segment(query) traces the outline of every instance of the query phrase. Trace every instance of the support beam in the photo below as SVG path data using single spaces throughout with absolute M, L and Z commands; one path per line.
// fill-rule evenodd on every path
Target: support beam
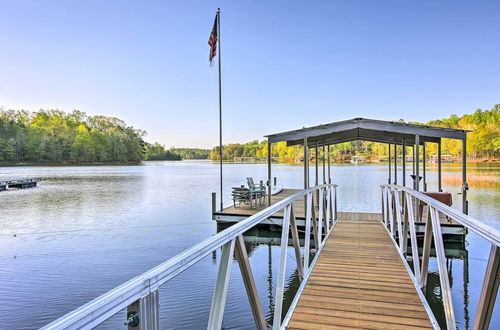
M 310 188 L 309 187 L 310 182 L 309 177 L 309 151 L 308 147 L 307 138 L 306 136 L 304 139 L 304 189 Z M 307 197 L 304 197 L 304 216 L 306 216 L 307 204 Z
M 467 189 L 468 191 L 467 176 L 467 163 L 466 165 L 467 150 L 466 146 L 467 144 L 466 135 L 462 141 L 462 210 L 464 214 L 468 214 Z
M 440 192 L 444 191 L 442 189 L 442 168 L 441 159 L 442 155 L 441 146 L 441 138 L 438 143 L 438 191 Z
M 272 152 L 271 141 L 268 139 L 268 183 L 268 206 L 271 206 L 271 202 L 272 184 L 272 175 L 271 168 L 272 156 Z
M 282 312 L 284 293 L 284 289 L 286 270 L 286 265 L 288 246 L 289 227 L 291 211 L 291 205 L 285 206 L 283 220 L 281 237 L 280 256 L 278 268 L 278 273 L 276 283 L 275 305 L 273 319 L 273 323 L 272 330 L 279 330 L 281 327 L 282 316 Z
M 324 144 L 322 148 L 323 156 L 322 154 L 323 170 L 323 184 L 326 184 L 326 166 L 325 161 L 326 163 L 325 150 L 325 146 Z
M 403 138 L 402 145 L 402 155 L 403 159 L 402 170 L 402 178 L 403 186 L 406 186 L 406 146 L 405 141 Z
M 415 186 L 414 190 L 419 191 L 420 191 L 420 185 L 419 178 L 420 180 L 419 174 L 420 176 L 419 169 L 419 144 L 419 137 L 417 134 L 415 137 L 416 144 L 415 145 L 415 157 L 414 161 L 415 165 Z
M 415 145 L 413 145 L 412 148 L 412 174 L 415 175 Z M 413 187 L 415 187 L 414 182 L 413 183 Z
M 391 173 L 391 146 L 392 145 L 388 144 L 388 184 L 391 184 L 391 180 L 392 176 Z
M 327 146 L 327 151 L 328 167 L 328 183 L 331 184 L 331 171 L 330 154 L 330 145 Z
M 487 266 L 481 294 L 479 301 L 478 308 L 473 329 L 475 330 L 488 329 L 491 318 L 494 308 L 500 280 L 500 246 L 492 245 Z
M 423 191 L 426 192 L 427 190 L 426 170 L 426 144 L 427 143 L 423 142 L 423 147 L 422 145 L 423 151 L 423 163 L 422 161 L 423 169 Z
M 299 235 L 297 227 L 297 224 L 293 208 L 293 204 L 290 207 L 290 229 L 292 234 L 292 238 L 294 250 L 296 258 L 297 267 L 299 278 L 302 281 L 304 277 L 304 273 L 301 254 L 300 242 Z
M 222 250 L 216 283 L 209 318 L 207 329 L 214 330 L 221 329 L 225 305 L 227 295 L 227 291 L 233 258 L 234 253 L 235 239 L 222 246 Z
M 262 330 L 267 329 L 266 321 L 261 304 L 259 298 L 254 278 L 249 261 L 247 251 L 244 242 L 243 236 L 239 235 L 236 239 L 235 250 L 235 255 L 239 265 L 245 287 L 256 325 L 257 329 Z
M 318 175 L 319 177 L 318 166 L 318 141 L 316 141 L 315 148 L 315 185 L 317 185 L 319 184 Z
M 397 185 L 397 145 L 395 141 L 394 144 L 394 184 Z

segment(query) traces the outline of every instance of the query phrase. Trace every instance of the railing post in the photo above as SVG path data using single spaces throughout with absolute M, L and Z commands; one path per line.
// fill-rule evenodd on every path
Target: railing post
M 227 291 L 231 268 L 234 252 L 235 240 L 231 240 L 231 241 L 223 245 L 217 277 L 211 308 L 207 329 L 213 330 L 217 330 L 221 329 L 224 312 L 226 298 L 227 296 Z
M 306 197 L 307 199 L 306 207 L 305 230 L 304 256 L 304 273 L 307 273 L 309 268 L 309 264 L 310 244 L 311 226 L 312 212 L 312 192 L 309 192 Z
M 275 302 L 273 325 L 273 330 L 279 330 L 281 326 L 282 311 L 284 292 L 284 288 L 286 265 L 288 243 L 289 229 L 289 225 L 291 213 L 291 205 L 285 206 L 283 221 L 281 240 L 280 255 L 276 287 Z
M 413 265 L 415 278 L 419 284 L 421 283 L 420 268 L 418 245 L 416 232 L 416 228 L 414 218 L 414 213 L 410 195 L 409 194 L 405 194 L 406 211 L 408 223 L 410 228 L 410 239 L 411 243 L 412 255 Z
M 425 224 L 425 229 L 423 246 L 422 259 L 421 269 L 420 274 L 420 278 L 418 279 L 420 287 L 423 289 L 425 288 L 427 282 L 428 268 L 429 263 L 430 253 L 432 238 L 432 224 L 431 213 L 430 215 L 431 209 L 428 205 L 427 212 L 427 218 Z
M 331 203 L 332 197 L 331 186 L 327 186 L 326 189 L 327 196 L 326 197 L 326 219 L 327 227 L 326 229 L 328 234 L 330 231 L 331 227 L 330 223 L 333 222 L 332 219 L 332 207 Z
M 239 235 L 236 239 L 235 248 L 235 255 L 238 261 L 240 269 L 249 300 L 250 305 L 252 310 L 257 329 L 262 330 L 267 329 L 267 325 L 261 304 L 259 298 L 253 274 L 250 265 L 246 248 L 244 244 L 243 236 Z
M 390 231 L 393 238 L 395 235 L 394 221 L 393 202 L 393 193 L 392 188 L 389 187 L 388 190 L 388 208 L 390 227 Z
M 500 247 L 492 244 L 482 288 L 473 329 L 477 330 L 488 329 L 492 313 L 494 309 L 497 292 L 499 287 L 500 277 Z
M 401 211 L 402 211 L 399 198 L 399 193 L 397 189 L 398 188 L 394 188 L 394 193 L 395 207 L 396 213 L 397 227 L 399 242 L 399 246 L 400 250 L 402 253 L 406 253 L 403 249 L 403 240 L 407 240 L 407 236 L 406 233 L 403 233 L 402 226 Z
M 334 220 L 336 221 L 338 219 L 337 204 L 337 193 L 336 186 L 334 186 Z
M 403 232 L 406 237 L 409 229 L 409 219 L 408 210 L 407 195 L 405 191 L 402 191 L 402 195 L 403 213 Z M 403 243 L 403 252 L 406 256 L 407 252 L 408 244 L 408 240 L 404 238 Z M 411 232 L 410 234 L 410 239 L 411 237 Z
M 318 237 L 320 241 L 320 245 L 323 241 L 322 237 L 322 233 L 324 213 L 324 194 L 323 189 L 319 189 L 318 196 L 318 211 L 319 215 L 318 216 Z
M 290 222 L 292 237 L 293 244 L 296 258 L 298 273 L 300 280 L 304 279 L 304 274 L 301 255 L 299 236 L 296 221 L 295 215 L 293 210 L 293 206 L 294 205 L 290 204 Z M 285 230 L 285 228 L 282 229 Z
M 156 290 L 142 298 L 136 301 L 127 307 L 127 324 L 129 330 L 159 330 L 159 303 L 158 290 Z
M 438 264 L 440 281 L 443 300 L 444 310 L 446 318 L 447 329 L 456 329 L 456 325 L 450 286 L 447 269 L 446 262 L 445 252 L 439 217 L 439 211 L 433 208 L 432 207 L 431 212 L 432 225 L 434 236 L 434 242 Z

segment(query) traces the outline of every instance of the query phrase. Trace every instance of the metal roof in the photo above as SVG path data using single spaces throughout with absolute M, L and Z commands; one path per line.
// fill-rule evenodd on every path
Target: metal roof
M 361 118 L 356 118 L 348 120 L 342 121 L 273 134 L 266 136 L 271 143 L 286 141 L 288 146 L 303 144 L 307 136 L 308 145 L 313 146 L 317 141 L 319 145 L 335 144 L 357 140 L 362 140 L 385 143 L 391 143 L 402 144 L 404 139 L 406 145 L 415 144 L 415 136 L 418 134 L 420 143 L 427 142 L 439 142 L 441 138 L 447 138 L 465 140 L 468 130 L 455 129 L 403 123 L 402 122 L 377 120 Z

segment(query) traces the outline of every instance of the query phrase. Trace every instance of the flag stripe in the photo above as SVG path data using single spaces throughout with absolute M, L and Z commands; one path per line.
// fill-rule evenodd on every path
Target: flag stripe
M 210 45 L 209 60 L 211 66 L 216 55 L 217 51 L 218 31 L 217 32 L 218 24 L 218 14 L 216 14 L 216 15 L 213 27 L 208 42 L 209 47 Z

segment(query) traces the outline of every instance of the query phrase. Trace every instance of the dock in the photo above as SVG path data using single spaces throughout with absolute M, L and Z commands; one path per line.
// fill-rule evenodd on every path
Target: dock
M 5 190 L 12 188 L 18 188 L 22 189 L 29 188 L 37 186 L 37 183 L 42 179 L 38 178 L 17 178 L 19 179 L 1 180 L 0 181 L 0 191 Z
M 268 207 L 268 203 L 263 203 L 252 208 L 248 205 L 244 205 L 237 207 L 233 205 L 227 207 L 222 210 L 213 210 L 212 218 L 219 223 L 237 223 L 263 210 Z M 463 241 L 466 231 L 463 226 L 454 221 L 450 218 L 448 218 L 443 215 L 440 219 L 444 235 L 450 240 Z M 293 203 L 298 227 L 305 227 L 304 200 L 297 200 Z M 302 190 L 300 189 L 284 189 L 279 193 L 272 196 L 271 206 L 287 198 Z M 282 209 L 261 223 L 265 225 L 281 225 L 284 213 Z M 422 221 L 415 221 L 417 233 L 422 239 L 425 232 L 426 217 L 423 217 Z M 364 213 L 378 220 L 382 218 L 381 213 Z M 350 217 L 351 212 L 339 212 L 339 217 Z M 313 197 L 314 203 L 316 203 L 314 195 Z
M 380 221 L 374 215 L 359 213 L 339 214 L 339 219 L 332 234 L 326 243 L 310 275 L 289 323 L 288 329 L 320 329 L 351 328 L 393 329 L 418 329 L 433 328 L 430 318 L 399 254 L 388 233 Z

